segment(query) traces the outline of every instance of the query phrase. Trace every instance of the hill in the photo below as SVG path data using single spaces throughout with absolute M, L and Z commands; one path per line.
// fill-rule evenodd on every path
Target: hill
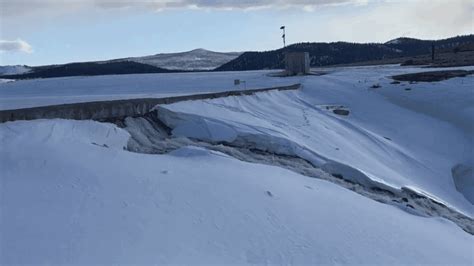
M 238 52 L 232 52 L 226 53 L 210 51 L 205 49 L 195 49 L 190 51 L 177 53 L 162 53 L 149 56 L 137 57 L 133 57 L 122 59 L 118 59 L 113 61 L 130 61 L 167 69 L 172 70 L 185 70 L 189 71 L 206 70 L 211 70 L 220 66 L 238 57 L 242 53 Z
M 8 65 L 4 66 L 0 66 L 0 75 L 10 75 L 21 74 L 29 72 L 31 69 L 31 68 L 26 66 L 20 65 Z
M 474 43 L 474 35 L 469 35 L 465 36 L 459 36 L 447 39 L 439 40 L 423 40 L 408 38 L 398 38 L 385 43 L 370 43 L 366 44 L 342 42 L 324 43 L 298 43 L 276 50 L 261 52 L 246 52 L 235 59 L 215 69 L 219 71 L 256 70 L 263 69 L 279 69 L 284 67 L 284 53 L 290 51 L 302 51 L 309 52 L 310 56 L 310 65 L 315 67 L 342 64 L 348 64 L 369 61 L 380 60 L 423 55 L 431 53 L 432 44 L 434 44 L 437 51 L 452 51 L 458 47 L 464 47 Z
M 236 52 L 224 53 L 211 51 L 203 49 L 195 49 L 190 51 L 178 53 L 164 53 L 148 56 L 123 58 L 104 61 L 85 62 L 42 66 L 37 67 L 19 66 L 0 66 L 0 78 L 11 79 L 48 78 L 53 77 L 95 75 L 126 74 L 151 73 L 162 73 L 188 71 L 207 71 L 218 67 L 238 57 L 241 53 Z
M 124 74 L 151 73 L 162 73 L 177 72 L 149 65 L 128 61 L 123 61 L 121 62 L 110 62 L 100 63 L 96 62 L 74 63 L 59 65 L 36 67 L 29 72 L 21 74 L 6 75 L 0 76 L 1 78 L 10 79 L 21 79 L 42 78 L 46 78 L 70 76 L 92 76 L 101 75 Z
M 366 43 L 368 44 L 343 42 L 323 43 L 297 43 L 281 49 L 261 52 L 223 53 L 200 49 L 179 53 L 164 53 L 148 56 L 123 58 L 105 61 L 75 63 L 34 67 L 22 66 L 10 66 L 0 67 L 0 78 L 9 79 L 19 79 L 44 78 L 70 76 L 86 76 L 120 74 L 155 73 L 162 73 L 188 71 L 239 71 L 246 70 L 279 69 L 284 67 L 284 53 L 290 51 L 304 51 L 310 54 L 310 63 L 312 67 L 335 65 L 360 64 L 379 64 L 412 62 L 408 64 L 423 65 L 431 62 L 430 54 L 433 43 L 439 56 L 438 66 L 463 65 L 471 65 L 474 61 L 472 49 L 474 45 L 474 35 L 466 35 L 440 40 L 422 40 L 410 38 L 399 38 L 383 43 Z M 464 52 L 468 51 L 469 55 Z

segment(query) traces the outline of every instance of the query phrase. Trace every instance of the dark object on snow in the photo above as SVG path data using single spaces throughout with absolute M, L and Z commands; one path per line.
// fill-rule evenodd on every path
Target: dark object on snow
M 340 179 L 344 179 L 343 175 L 336 173 L 332 173 L 331 175 L 335 177 Z
M 345 116 L 349 115 L 350 112 L 348 110 L 342 109 L 334 109 L 333 112 L 334 113 L 338 115 L 342 115 Z
M 288 52 L 286 53 L 285 54 L 285 68 L 286 74 L 287 76 L 300 75 L 308 74 L 310 71 L 310 64 L 309 53 L 307 52 Z
M 101 145 L 94 142 L 90 143 L 92 144 L 100 147 L 110 148 L 109 147 L 107 144 L 103 144 Z
M 389 84 L 399 84 L 402 82 L 398 81 L 393 81 Z
M 370 88 L 374 89 L 379 88 L 381 88 L 381 85 L 379 84 L 375 84 L 370 87 Z
M 392 79 L 399 81 L 409 81 L 410 83 L 419 82 L 433 82 L 445 80 L 457 77 L 463 77 L 474 74 L 474 71 L 460 70 L 445 70 L 443 71 L 435 71 L 416 73 L 406 74 L 393 76 Z

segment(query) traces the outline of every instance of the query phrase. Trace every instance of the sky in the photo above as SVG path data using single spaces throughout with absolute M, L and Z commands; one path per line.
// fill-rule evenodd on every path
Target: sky
M 474 33 L 474 1 L 470 0 L 230 0 L 226 1 L 214 0 L 6 0 L 0 0 L 0 65 L 41 65 L 98 60 L 186 51 L 198 48 L 224 52 L 237 51 L 259 51 L 276 49 L 282 46 L 280 26 L 286 25 L 287 43 L 347 41 L 354 42 L 385 42 L 398 37 L 410 37 L 424 39 L 437 39 Z

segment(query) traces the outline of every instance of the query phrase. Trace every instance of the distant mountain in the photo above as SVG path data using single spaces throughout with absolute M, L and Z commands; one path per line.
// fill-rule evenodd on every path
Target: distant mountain
M 44 78 L 68 76 L 93 75 L 125 74 L 146 73 L 163 73 L 189 71 L 207 71 L 213 69 L 238 57 L 241 53 L 236 52 L 224 53 L 211 51 L 203 49 L 196 49 L 191 51 L 178 53 L 163 53 L 149 56 L 124 58 L 104 61 L 74 63 L 34 67 L 22 66 L 0 66 L 0 78 L 22 79 L 33 78 Z
M 0 78 L 11 79 L 42 78 L 87 75 L 130 74 L 141 73 L 163 73 L 187 71 L 233 71 L 271 69 L 279 69 L 284 68 L 284 53 L 290 51 L 302 51 L 309 52 L 311 66 L 324 66 L 342 64 L 351 64 L 361 62 L 425 55 L 430 53 L 432 44 L 434 44 L 437 51 L 459 51 L 472 50 L 474 46 L 474 35 L 467 35 L 441 40 L 422 40 L 410 38 L 399 38 L 383 43 L 370 43 L 366 44 L 342 42 L 324 43 L 297 43 L 278 50 L 259 52 L 248 52 L 240 53 L 236 52 L 226 53 L 215 52 L 202 49 L 196 49 L 191 51 L 178 53 L 158 54 L 149 56 L 124 58 L 104 61 L 64 64 L 35 67 L 21 66 L 0 66 Z
M 400 38 L 392 40 L 383 44 L 392 48 L 400 50 L 406 56 L 412 56 L 416 55 L 427 54 L 431 52 L 431 47 L 434 43 L 436 50 L 441 51 L 452 51 L 454 48 L 468 44 L 474 44 L 474 35 L 467 35 L 465 36 L 459 36 L 451 38 L 439 40 L 423 40 L 411 38 Z
M 26 66 L 20 65 L 9 65 L 5 66 L 0 66 L 0 75 L 11 75 L 27 73 L 27 72 L 31 71 L 31 68 Z
M 114 61 L 131 61 L 139 63 L 151 65 L 156 67 L 165 68 L 171 70 L 188 70 L 192 71 L 201 70 L 212 70 L 238 57 L 242 53 L 238 52 L 230 52 L 228 53 L 216 52 L 203 49 L 196 49 L 190 51 L 178 53 L 162 53 L 154 55 L 141 57 L 135 57 L 113 60 Z
M 179 72 L 176 70 L 174 71 L 156 67 L 150 65 L 127 61 L 123 61 L 121 62 L 101 62 L 69 63 L 71 64 L 44 66 L 31 68 L 33 69 L 33 71 L 21 74 L 1 75 L 0 78 L 13 79 L 47 78 L 70 76 L 90 76 L 101 75 L 124 74 L 151 73 L 160 73 Z
M 437 51 L 453 50 L 458 47 L 465 47 L 470 44 L 474 43 L 474 35 L 468 35 L 439 40 L 421 40 L 409 38 L 398 38 L 385 43 L 372 43 L 366 44 L 342 42 L 326 43 L 300 43 L 291 45 L 277 50 L 261 52 L 245 52 L 235 59 L 217 68 L 216 71 L 231 71 L 248 70 L 271 69 L 279 69 L 284 68 L 284 53 L 290 51 L 301 51 L 310 52 L 310 66 L 324 66 L 386 59 L 422 55 L 431 53 L 432 44 L 434 44 Z

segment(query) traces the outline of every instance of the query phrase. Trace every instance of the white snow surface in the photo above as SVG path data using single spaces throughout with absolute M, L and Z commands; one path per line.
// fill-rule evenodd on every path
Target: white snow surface
M 26 73 L 32 70 L 31 69 L 31 68 L 21 65 L 6 65 L 4 66 L 0 66 L 0 75 L 13 75 Z
M 153 74 L 144 74 L 68 77 L 42 79 L 20 80 L 14 82 L 0 83 L 0 110 L 23 108 L 69 103 L 137 98 L 155 98 L 191 94 L 233 90 L 250 89 L 277 86 L 290 85 L 298 82 L 300 78 L 271 78 L 266 75 L 272 71 L 248 71 L 244 72 L 220 72 Z M 245 80 L 246 84 L 234 86 L 234 79 Z
M 397 188 L 408 187 L 442 202 L 472 217 L 474 205 L 465 198 L 471 198 L 474 191 L 471 181 L 473 164 L 473 133 L 474 117 L 472 85 L 474 77 L 458 78 L 436 83 L 400 84 L 390 84 L 389 76 L 406 70 L 399 67 L 383 67 L 351 68 L 337 71 L 327 75 L 316 77 L 311 76 L 302 78 L 303 89 L 298 91 L 262 93 L 254 96 L 218 98 L 213 100 L 182 102 L 158 107 L 160 116 L 173 130 L 174 135 L 183 136 L 218 142 L 255 143 L 258 147 L 280 153 L 302 157 L 331 172 L 336 172 L 360 182 L 369 184 L 373 181 Z M 457 190 L 453 179 L 452 168 L 463 163 L 471 172 L 471 176 L 459 179 L 461 183 L 470 185 L 462 191 Z M 332 106 L 341 106 L 350 111 L 349 116 L 340 116 L 333 113 Z M 375 83 L 382 85 L 380 89 L 368 89 Z
M 399 38 L 395 39 L 394 39 L 387 42 L 384 44 L 399 44 L 403 42 L 403 39 Z
M 6 122 L 0 125 L 0 264 L 267 264 L 275 265 L 358 264 L 410 264 L 473 265 L 474 237 L 446 219 L 420 217 L 390 205 L 380 203 L 323 180 L 308 177 L 277 167 L 242 162 L 223 154 L 200 148 L 186 147 L 165 155 L 138 154 L 124 150 L 130 134 L 114 125 L 89 121 L 54 120 Z M 300 82 L 304 85 L 299 91 L 274 91 L 245 96 L 183 102 L 156 107 L 162 120 L 174 129 L 172 134 L 219 142 L 223 141 L 255 146 L 275 152 L 300 156 L 330 172 L 337 172 L 364 184 L 381 183 L 395 188 L 408 187 L 438 200 L 473 218 L 473 205 L 468 199 L 474 195 L 472 175 L 474 109 L 473 104 L 473 76 L 432 83 L 392 84 L 388 76 L 428 70 L 393 66 L 327 69 L 328 75 L 285 78 L 266 77 L 268 71 L 139 75 L 63 78 L 12 82 L 0 85 L 1 107 L 23 106 L 22 97 L 31 106 L 75 100 L 106 99 L 113 97 L 135 97 L 139 95 L 186 94 L 232 89 L 234 78 L 247 79 L 249 87 L 265 87 Z M 333 108 L 349 110 L 349 116 L 335 115 Z M 379 89 L 369 89 L 374 84 L 381 84 Z
M 191 147 L 183 148 L 167 155 L 150 155 L 133 153 L 123 150 L 129 134 L 113 125 L 89 121 L 37 120 L 28 122 L 20 121 L 0 124 L 0 161 L 2 171 L 0 193 L 0 265 L 25 264 L 216 264 L 299 265 L 334 264 L 410 264 L 473 265 L 473 236 L 466 233 L 453 223 L 440 218 L 426 218 L 413 215 L 392 206 L 379 203 L 328 182 L 304 176 L 276 167 L 241 162 L 222 154 Z

